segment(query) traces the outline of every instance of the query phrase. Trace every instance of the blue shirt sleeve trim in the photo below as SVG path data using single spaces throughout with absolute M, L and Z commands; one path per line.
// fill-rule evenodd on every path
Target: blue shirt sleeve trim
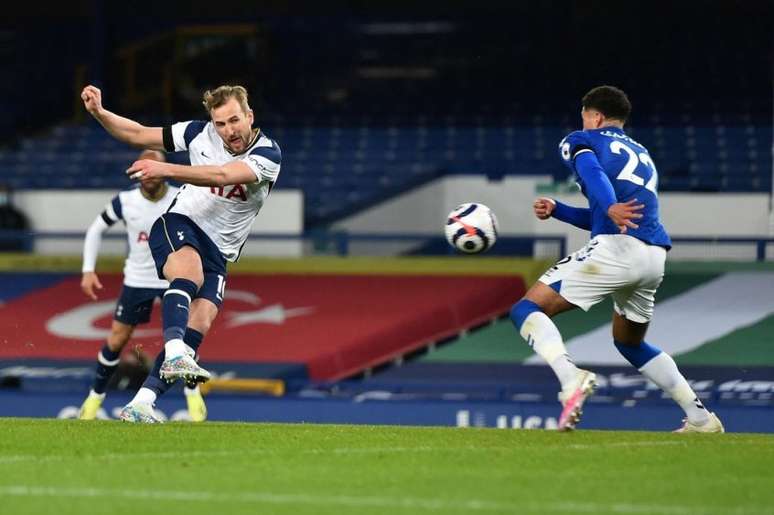
M 205 126 L 206 126 L 207 122 L 203 121 L 191 121 L 186 127 L 184 133 L 184 140 L 187 149 L 189 147 L 192 140 L 199 134 L 203 131 Z
M 121 202 L 119 197 L 117 194 L 112 200 L 111 202 L 112 208 L 115 214 L 119 220 L 123 219 L 122 208 Z
M 250 155 L 254 155 L 262 157 L 271 161 L 276 164 L 281 164 L 281 151 L 277 143 L 272 140 L 272 147 L 268 147 L 264 146 L 260 147 L 256 147 L 248 153 Z

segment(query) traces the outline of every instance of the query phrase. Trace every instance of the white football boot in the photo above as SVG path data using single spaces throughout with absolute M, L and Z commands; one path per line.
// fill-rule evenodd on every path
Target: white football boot
M 564 405 L 559 419 L 558 426 L 558 431 L 570 431 L 574 429 L 579 422 L 582 414 L 582 407 L 587 398 L 593 394 L 596 387 L 596 374 L 587 370 L 579 369 L 579 373 L 576 381 L 571 387 L 563 389 L 558 395 L 559 401 Z
M 714 412 L 710 412 L 710 416 L 708 421 L 702 425 L 693 424 L 686 419 L 683 420 L 683 425 L 674 431 L 676 433 L 723 433 L 725 432 L 723 424 Z

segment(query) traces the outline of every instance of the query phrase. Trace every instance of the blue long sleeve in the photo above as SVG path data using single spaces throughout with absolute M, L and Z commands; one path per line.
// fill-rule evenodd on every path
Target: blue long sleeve
M 616 194 L 610 180 L 604 172 L 595 154 L 590 150 L 577 153 L 574 162 L 577 173 L 585 185 L 585 192 L 592 205 L 595 203 L 601 209 L 602 213 L 606 214 L 610 206 L 617 202 Z
M 581 229 L 587 230 L 591 231 L 592 221 L 591 212 L 590 208 L 583 208 L 573 207 L 562 203 L 554 199 L 555 207 L 551 215 L 554 218 L 563 222 L 568 223 Z

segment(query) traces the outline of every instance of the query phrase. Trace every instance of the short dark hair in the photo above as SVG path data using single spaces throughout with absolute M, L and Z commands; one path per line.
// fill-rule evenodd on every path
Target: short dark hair
M 591 89 L 582 99 L 582 105 L 584 109 L 594 109 L 602 113 L 605 117 L 619 120 L 626 122 L 631 112 L 632 106 L 625 92 L 615 86 L 603 85 Z

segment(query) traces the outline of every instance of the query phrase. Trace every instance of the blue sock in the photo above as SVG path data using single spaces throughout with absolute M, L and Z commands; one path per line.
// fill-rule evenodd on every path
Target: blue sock
M 173 280 L 163 296 L 162 307 L 163 336 L 165 342 L 175 339 L 183 339 L 188 322 L 190 305 L 198 289 L 195 283 L 187 279 L 178 278 Z
M 615 346 L 619 351 L 635 368 L 639 369 L 655 357 L 662 352 L 660 349 L 643 341 L 638 345 L 629 345 L 623 344 L 617 341 L 614 341 Z
M 120 359 L 119 360 L 120 351 L 111 351 L 106 343 L 98 354 L 98 363 L 96 369 L 96 376 L 92 388 L 95 393 L 101 394 L 105 392 L 107 384 L 118 366 Z
M 159 396 L 169 390 L 173 385 L 173 383 L 168 383 L 160 377 L 160 368 L 165 358 L 165 352 L 163 348 L 159 354 L 158 354 L 153 366 L 142 386 L 152 390 Z M 183 339 L 185 343 L 195 351 L 197 351 L 203 340 L 203 334 L 189 327 L 187 328 Z
M 536 311 L 542 311 L 540 307 L 535 303 L 526 299 L 522 299 L 515 304 L 514 304 L 510 312 L 510 317 L 518 332 L 520 331 L 525 319 L 532 313 Z

